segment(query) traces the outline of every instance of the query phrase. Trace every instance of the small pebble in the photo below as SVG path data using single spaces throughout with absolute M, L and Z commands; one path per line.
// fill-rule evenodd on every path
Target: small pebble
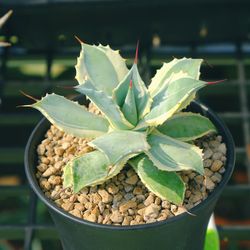
M 111 214 L 110 219 L 111 221 L 115 223 L 121 223 L 122 222 L 124 217 L 121 215 L 119 211 L 115 211 Z
M 212 165 L 211 168 L 212 171 L 215 172 L 219 171 L 222 166 L 223 166 L 223 162 L 219 160 L 215 160 Z
M 101 196 L 102 200 L 104 203 L 108 203 L 112 201 L 113 197 L 105 190 L 98 190 L 98 194 Z
M 131 176 L 126 179 L 125 182 L 130 185 L 135 185 L 136 184 L 138 180 L 138 176 L 135 174 Z
M 125 213 L 128 209 L 133 208 L 137 206 L 137 203 L 134 201 L 127 201 L 123 203 L 122 203 L 119 208 L 120 212 L 124 213 L 124 211 Z
M 146 206 L 148 206 L 153 203 L 154 203 L 154 196 L 150 194 L 144 202 L 145 207 Z
M 206 177 L 205 180 L 205 185 L 207 189 L 211 191 L 212 190 L 215 188 L 215 183 L 209 178 L 211 177 Z

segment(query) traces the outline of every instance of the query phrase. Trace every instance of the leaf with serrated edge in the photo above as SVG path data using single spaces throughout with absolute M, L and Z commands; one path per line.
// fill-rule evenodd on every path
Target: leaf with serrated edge
M 108 46 L 101 46 L 103 45 L 96 46 L 92 46 L 81 42 L 82 48 L 80 55 L 77 59 L 76 70 L 76 78 L 79 84 L 81 84 L 87 79 L 91 79 L 94 85 L 97 90 L 101 90 L 111 97 L 113 90 L 124 77 L 127 74 L 128 70 L 126 66 L 125 61 L 120 55 L 118 51 L 114 51 Z
M 185 106 L 187 100 L 191 101 L 189 97 L 194 94 L 201 88 L 207 85 L 206 82 L 201 81 L 190 78 L 188 75 L 182 72 L 177 73 L 179 74 L 172 74 L 170 82 L 167 89 L 164 89 L 155 96 L 152 105 L 150 113 L 146 115 L 144 119 L 141 123 L 145 123 L 151 126 L 156 126 L 160 125 L 170 118 L 174 113 L 178 111 L 181 106 L 185 103 Z
M 173 203 L 177 205 L 181 205 L 183 203 L 185 191 L 185 185 L 180 176 L 173 172 L 169 172 L 160 170 L 154 166 L 152 162 L 148 158 L 148 157 L 143 154 L 130 160 L 129 163 L 133 167 L 143 183 L 149 190 L 162 199 Z
M 149 91 L 151 96 L 154 97 L 161 89 L 164 85 L 168 84 L 167 78 L 168 79 L 171 75 L 173 73 L 177 73 L 181 71 L 185 72 L 186 73 L 191 77 L 197 80 L 199 79 L 200 73 L 200 67 L 203 60 L 202 59 L 198 59 L 186 58 L 178 59 L 174 58 L 171 62 L 167 63 L 164 63 L 162 67 L 158 70 L 157 71 L 156 75 L 152 78 L 151 84 L 149 86 Z
M 148 142 L 151 147 L 146 153 L 150 159 L 158 169 L 168 171 L 174 171 L 193 170 L 201 174 L 205 173 L 204 172 L 202 155 L 202 150 L 194 145 L 183 142 L 162 134 L 155 129 L 148 137 Z
M 86 95 L 93 103 L 105 116 L 109 122 L 112 127 L 118 129 L 132 129 L 134 126 L 126 120 L 126 119 L 121 111 L 119 106 L 114 102 L 112 98 L 105 94 L 105 92 L 98 90 L 94 87 L 92 82 L 90 80 L 86 80 L 83 84 L 76 86 L 75 89 L 79 92 Z
M 38 110 L 53 124 L 59 129 L 69 134 L 71 134 L 77 137 L 90 138 L 95 138 L 99 136 L 108 132 L 109 128 L 109 124 L 107 120 L 103 117 L 94 114 L 89 112 L 85 107 L 56 94 L 48 94 L 37 102 L 29 106 Z
M 201 137 L 213 132 L 217 131 L 215 127 L 211 121 L 207 118 L 196 113 L 188 112 L 182 112 L 173 116 L 160 126 L 157 127 L 157 131 L 158 130 L 162 133 L 173 138 L 175 138 L 182 141 L 187 141 L 194 140 Z
M 132 157 L 142 152 L 149 150 L 149 145 L 147 142 L 146 137 L 146 133 L 141 132 L 129 131 L 113 131 L 100 137 L 88 143 L 91 147 L 95 148 L 106 154 L 112 165 L 113 164 L 114 164 L 121 160 L 125 157 L 130 156 Z
M 74 193 L 78 192 L 83 188 L 87 186 L 94 186 L 102 183 L 111 178 L 120 172 L 126 162 L 124 160 L 113 165 L 111 164 L 105 154 L 99 151 L 94 151 L 89 153 L 88 153 L 81 156 L 77 157 L 70 161 L 67 166 L 71 167 L 71 172 L 68 170 L 64 171 L 64 176 L 63 175 L 64 181 L 64 186 L 68 186 L 71 182 L 67 182 L 67 178 L 70 179 L 65 174 L 70 173 L 72 174 L 71 179 L 72 177 L 72 184 Z
M 135 99 L 137 110 L 138 118 L 140 119 L 146 115 L 150 110 L 150 105 L 151 107 L 152 100 L 146 87 L 138 72 L 137 64 L 134 64 L 128 73 L 115 89 L 113 91 L 113 98 L 120 107 L 122 107 L 126 97 L 130 82 L 132 80 Z

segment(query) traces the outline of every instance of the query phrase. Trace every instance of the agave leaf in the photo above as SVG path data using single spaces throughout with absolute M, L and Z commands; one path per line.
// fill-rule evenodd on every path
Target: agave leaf
M 173 172 L 169 172 L 160 170 L 153 165 L 152 161 L 150 161 L 148 157 L 143 154 L 129 160 L 129 164 L 134 168 L 143 183 L 149 190 L 162 199 L 167 200 L 175 204 L 180 205 L 183 203 L 185 191 L 185 185 L 179 175 Z
M 135 126 L 137 123 L 138 122 L 137 111 L 135 100 L 134 92 L 133 90 L 132 79 L 130 83 L 128 90 L 124 103 L 121 109 L 125 117 L 129 122 Z
M 38 110 L 53 124 L 59 129 L 67 133 L 78 137 L 82 137 L 95 138 L 101 135 L 106 133 L 109 129 L 109 124 L 107 120 L 103 117 L 94 114 L 87 111 L 85 107 L 56 94 L 47 94 L 44 98 L 29 106 Z
M 154 97 L 150 113 L 146 115 L 143 122 L 151 126 L 157 126 L 162 124 L 168 119 L 184 105 L 188 105 L 187 101 L 191 103 L 193 95 L 200 89 L 208 84 L 205 82 L 193 79 L 186 74 L 182 72 L 177 74 L 173 74 L 167 87 L 164 88 Z
M 133 66 L 125 77 L 113 91 L 113 98 L 121 108 L 124 103 L 126 98 L 128 87 L 129 89 L 130 81 L 132 80 L 135 99 L 138 117 L 138 119 L 140 119 L 146 115 L 150 110 L 150 105 L 151 107 L 152 100 L 146 87 L 138 72 L 137 64 L 133 64 Z
M 112 91 L 125 76 L 127 74 L 128 70 L 126 66 L 125 61 L 120 55 L 118 51 L 114 51 L 108 46 L 101 46 L 103 45 L 96 46 L 92 46 L 81 42 L 82 49 L 79 56 L 77 60 L 76 69 L 76 78 L 79 84 L 82 84 L 86 79 L 90 79 L 97 90 L 101 90 L 109 96 L 112 96 Z
M 201 137 L 213 132 L 217 131 L 215 127 L 211 121 L 207 118 L 196 113 L 188 112 L 182 112 L 173 116 L 169 119 L 165 123 L 158 127 L 157 128 L 160 132 L 166 135 L 177 139 L 183 141 L 189 141 L 194 140 Z
M 151 84 L 149 86 L 149 91 L 151 96 L 153 97 L 157 95 L 161 90 L 161 88 L 168 84 L 168 79 L 172 74 L 173 73 L 177 73 L 181 71 L 182 71 L 186 73 L 191 77 L 197 80 L 199 79 L 200 73 L 200 68 L 202 61 L 202 59 L 198 59 L 186 58 L 178 59 L 174 58 L 171 62 L 167 63 L 164 63 L 162 67 L 158 70 L 157 71 L 156 75 L 152 78 Z
M 0 18 L 0 28 L 2 28 L 2 27 L 6 22 L 12 14 L 14 12 L 11 10 L 9 11 L 5 14 L 5 15 Z
M 176 171 L 189 170 L 193 170 L 201 174 L 205 173 L 204 172 L 202 156 L 202 150 L 195 146 L 184 142 L 179 141 L 168 136 L 162 134 L 155 130 L 148 137 L 148 142 L 151 147 L 146 153 L 150 159 L 158 169 L 168 171 Z
M 69 163 L 64 167 L 63 172 L 63 184 L 64 188 L 67 188 L 73 186 L 73 177 L 71 163 Z
M 81 93 L 86 95 L 94 104 L 105 116 L 109 122 L 112 127 L 118 129 L 132 129 L 134 126 L 126 120 L 126 119 L 121 111 L 119 106 L 114 102 L 112 98 L 108 96 L 105 92 L 96 89 L 93 84 L 90 80 L 86 80 L 84 83 L 79 85 L 75 87 L 77 91 Z
M 149 149 L 149 146 L 146 139 L 146 133 L 141 132 L 129 131 L 123 131 L 119 130 L 121 131 L 113 131 L 98 138 L 97 138 L 89 143 L 90 146 L 99 150 L 107 155 L 108 158 L 112 165 L 123 159 L 130 156 L 131 157 Z
M 75 158 L 71 161 L 68 164 L 65 168 L 63 176 L 64 181 L 63 186 L 66 187 L 72 186 L 75 193 L 79 192 L 83 188 L 87 186 L 92 186 L 97 185 L 111 178 L 120 172 L 126 162 L 124 160 L 116 164 L 112 165 L 109 161 L 105 154 L 99 151 L 94 151 Z

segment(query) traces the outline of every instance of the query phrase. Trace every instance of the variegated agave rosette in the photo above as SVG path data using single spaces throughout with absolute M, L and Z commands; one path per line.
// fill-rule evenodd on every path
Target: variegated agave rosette
M 204 172 L 202 154 L 202 150 L 193 144 L 194 140 L 217 130 L 209 119 L 198 114 L 190 112 L 181 112 L 195 97 L 197 91 L 211 83 L 199 80 L 202 59 L 193 59 L 189 58 L 175 59 L 168 63 L 164 63 L 158 71 L 147 88 L 140 76 L 137 65 L 138 51 L 137 47 L 134 63 L 129 71 L 124 60 L 117 51 L 113 50 L 108 46 L 100 46 L 91 45 L 81 42 L 82 49 L 76 65 L 76 78 L 79 84 L 73 88 L 77 91 L 87 96 L 95 106 L 103 115 L 98 115 L 89 112 L 85 107 L 56 94 L 47 94 L 44 98 L 29 106 L 38 110 L 53 124 L 59 129 L 77 137 L 94 139 L 88 144 L 96 150 L 76 157 L 65 166 L 63 175 L 64 187 L 71 187 L 75 193 L 87 186 L 92 186 L 100 184 L 117 175 L 124 167 L 126 163 L 130 164 L 148 189 L 159 197 L 179 205 L 183 203 L 185 191 L 185 185 L 177 171 L 192 170 L 202 175 Z

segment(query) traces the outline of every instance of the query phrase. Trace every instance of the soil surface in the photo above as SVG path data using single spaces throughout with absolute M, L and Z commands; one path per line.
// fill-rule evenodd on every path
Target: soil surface
M 38 158 L 38 163 L 36 176 L 42 189 L 47 197 L 54 201 L 57 205 L 66 211 L 79 218 L 94 222 L 105 224 L 120 225 L 133 225 L 151 223 L 164 220 L 180 214 L 190 209 L 206 199 L 221 180 L 225 171 L 226 153 L 226 145 L 222 141 L 222 137 L 218 135 L 213 135 L 207 136 L 195 141 L 196 145 L 203 149 L 204 159 L 205 176 L 202 176 L 192 171 L 185 171 L 179 172 L 187 187 L 183 206 L 177 206 L 165 200 L 161 199 L 149 191 L 147 189 L 139 179 L 137 175 L 132 168 L 128 167 L 123 170 L 120 174 L 101 185 L 82 189 L 79 193 L 75 194 L 72 192 L 71 188 L 63 189 L 62 182 L 62 175 L 64 166 L 74 157 L 94 150 L 86 144 L 90 141 L 89 140 L 76 138 L 61 131 L 52 125 L 45 135 L 45 138 L 37 148 Z

